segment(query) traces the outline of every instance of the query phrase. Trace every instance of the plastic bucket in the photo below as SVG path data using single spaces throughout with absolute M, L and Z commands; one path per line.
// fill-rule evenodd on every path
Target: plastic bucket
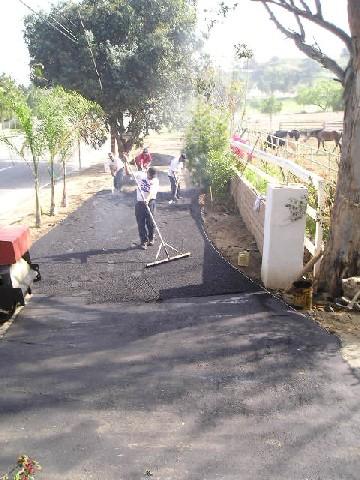
M 299 309 L 310 310 L 312 309 L 312 300 L 313 292 L 312 281 L 308 280 L 300 280 L 293 283 L 293 306 Z
M 245 251 L 240 251 L 238 254 L 238 266 L 246 267 L 249 266 L 250 258 L 250 254 L 249 250 L 243 250 Z

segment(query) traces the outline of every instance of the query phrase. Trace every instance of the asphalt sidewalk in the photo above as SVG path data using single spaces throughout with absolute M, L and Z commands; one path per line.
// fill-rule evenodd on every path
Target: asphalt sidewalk
M 192 257 L 149 269 L 144 269 L 145 264 L 154 260 L 158 246 L 158 241 L 146 251 L 138 250 L 139 239 L 134 213 L 135 187 L 123 193 L 112 195 L 110 190 L 98 193 L 47 235 L 38 241 L 32 250 L 32 257 L 35 262 L 40 264 L 44 281 L 38 284 L 35 291 L 49 295 L 85 295 L 90 303 L 163 300 L 168 298 L 244 292 L 258 290 L 257 286 L 248 280 L 223 260 L 209 243 L 203 234 L 196 190 L 187 190 L 178 205 L 169 205 L 169 183 L 165 171 L 160 171 L 159 176 L 162 188 L 158 196 L 156 217 L 161 231 L 166 240 L 180 250 L 190 251 Z M 155 164 L 161 166 L 168 163 L 167 156 L 155 156 Z
M 36 244 L 32 256 L 41 263 L 43 279 L 30 303 L 21 313 L 0 343 L 0 472 L 5 471 L 22 452 L 31 455 L 43 465 L 42 479 L 51 480 L 138 480 L 149 477 L 158 480 L 358 480 L 360 468 L 360 395 L 359 376 L 340 358 L 338 341 L 307 318 L 294 312 L 233 269 L 216 253 L 202 232 L 195 192 L 188 191 L 183 203 L 174 207 L 167 205 L 166 178 L 164 174 L 157 217 L 167 238 L 178 246 L 193 252 L 190 259 L 167 264 L 152 270 L 145 270 L 143 265 L 155 255 L 151 250 L 139 251 L 133 244 L 138 241 L 133 209 L 133 192 L 114 196 L 102 191 Z

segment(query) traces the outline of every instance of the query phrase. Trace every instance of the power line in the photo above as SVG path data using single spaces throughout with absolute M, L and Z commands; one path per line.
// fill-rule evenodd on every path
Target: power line
M 78 41 L 75 35 L 69 30 L 56 20 L 54 21 L 63 29 L 60 29 L 57 25 L 52 23 L 43 15 L 35 10 L 30 6 L 22 0 L 19 0 L 20 3 L 27 8 L 33 13 L 39 17 L 46 23 L 56 30 L 73 43 L 77 45 Z
M 49 17 L 58 25 L 69 35 L 76 41 L 78 41 L 77 37 L 73 34 L 71 30 L 66 27 L 57 20 L 55 16 L 50 13 L 49 12 Z
M 101 91 L 103 91 L 103 87 L 101 79 L 97 66 L 93 51 L 91 45 L 89 41 L 83 20 L 81 14 L 79 7 L 78 9 L 78 13 L 80 21 L 81 24 L 83 29 L 85 38 L 89 49 L 93 64 L 95 72 L 97 76 Z
M 50 17 L 55 24 L 50 22 L 45 16 L 38 12 L 30 6 L 23 0 L 18 1 L 27 8 L 33 13 L 39 17 L 46 23 L 56 30 L 73 43 L 78 45 L 78 39 L 72 32 L 72 31 L 60 23 L 54 16 L 49 13 L 48 17 Z M 98 70 L 95 58 L 85 27 L 81 14 L 79 7 L 78 10 L 78 14 L 82 28 L 83 28 L 85 38 L 90 54 L 94 69 L 97 76 L 101 91 L 103 91 L 103 87 L 100 74 Z M 70 22 L 75 25 L 72 21 Z

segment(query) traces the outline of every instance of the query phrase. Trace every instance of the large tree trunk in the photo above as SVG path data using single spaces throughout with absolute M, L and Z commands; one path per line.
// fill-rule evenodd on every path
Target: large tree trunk
M 123 157 L 124 154 L 128 154 L 132 148 L 133 144 L 133 139 L 131 138 L 127 138 L 129 139 L 124 138 L 119 134 L 117 134 L 116 137 L 118 149 L 118 153 L 119 157 Z
M 334 296 L 338 296 L 342 290 L 341 279 L 360 275 L 360 4 L 358 0 L 349 0 L 349 20 L 352 36 L 353 48 L 352 57 L 345 81 L 345 111 L 342 154 L 339 171 L 335 201 L 332 214 L 330 238 L 326 247 L 324 258 L 322 262 L 319 280 L 319 289 L 328 292 Z
M 50 216 L 54 216 L 55 214 L 55 179 L 54 164 L 54 160 L 52 157 L 50 160 L 50 184 L 51 192 L 50 211 Z
M 114 156 L 116 153 L 116 134 L 117 136 L 116 128 L 112 125 L 110 125 L 111 144 L 111 152 Z
M 116 140 L 117 144 L 118 152 L 119 157 L 121 157 L 124 152 L 124 143 L 120 135 L 117 132 L 116 136 Z
M 35 227 L 38 228 L 41 226 L 41 209 L 40 200 L 39 183 L 38 168 L 38 164 L 36 160 L 33 160 L 34 173 L 34 177 L 35 199 Z

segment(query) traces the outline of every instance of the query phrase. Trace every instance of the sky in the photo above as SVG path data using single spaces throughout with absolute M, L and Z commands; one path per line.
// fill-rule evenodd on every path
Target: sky
M 214 62 L 226 69 L 231 68 L 233 60 L 233 45 L 237 43 L 246 43 L 255 52 L 255 59 L 259 62 L 263 62 L 274 56 L 282 58 L 295 58 L 302 55 L 291 40 L 286 39 L 276 28 L 269 19 L 264 7 L 257 2 L 249 0 L 238 0 L 239 6 L 236 12 L 232 12 L 227 19 L 213 29 L 209 38 L 204 47 L 213 58 Z M 10 75 L 19 82 L 25 84 L 29 83 L 29 58 L 26 46 L 23 39 L 23 19 L 30 11 L 18 0 L 1 0 L 2 13 L 0 19 L 0 73 L 4 72 Z M 323 0 L 324 13 L 327 18 L 347 30 L 347 0 Z M 339 55 L 343 47 L 342 42 L 332 35 L 313 29 L 309 33 L 309 41 L 315 39 L 324 51 L 332 56 Z M 213 17 L 209 11 L 215 10 L 220 0 L 199 0 L 200 29 L 205 29 L 207 23 L 204 16 Z M 24 0 L 28 5 L 37 10 L 49 8 L 55 0 Z M 203 9 L 209 10 L 205 15 Z

